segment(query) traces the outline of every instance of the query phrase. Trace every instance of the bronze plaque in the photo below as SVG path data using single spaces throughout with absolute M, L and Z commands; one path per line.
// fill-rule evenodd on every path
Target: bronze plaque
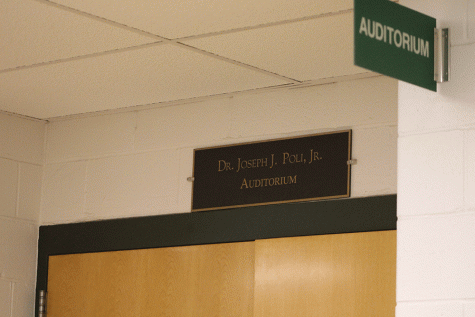
M 351 155 L 351 130 L 298 137 L 209 148 L 195 149 L 194 156 L 192 211 L 199 211 L 268 204 L 336 198 L 349 197 L 350 193 Z

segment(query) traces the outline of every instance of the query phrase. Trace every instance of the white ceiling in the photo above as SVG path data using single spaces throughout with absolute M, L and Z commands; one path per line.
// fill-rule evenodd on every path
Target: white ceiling
M 309 85 L 374 75 L 353 65 L 353 0 L 120 0 L 0 0 L 0 110 L 41 119 L 45 119 L 124 108 L 158 106 L 212 96 L 286 86 Z

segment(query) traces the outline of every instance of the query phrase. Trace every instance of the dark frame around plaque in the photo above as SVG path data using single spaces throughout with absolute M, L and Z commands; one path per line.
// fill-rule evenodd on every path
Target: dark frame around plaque
M 192 204 L 192 211 L 203 211 L 294 202 L 350 197 L 351 169 L 352 130 L 343 130 L 286 138 L 194 149 Z

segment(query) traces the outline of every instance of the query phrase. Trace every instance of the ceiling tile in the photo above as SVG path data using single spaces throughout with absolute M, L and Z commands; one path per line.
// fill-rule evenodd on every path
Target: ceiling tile
M 209 0 L 205 1 L 189 0 L 123 0 L 119 1 L 109 0 L 82 1 L 72 0 L 54 0 L 54 2 L 115 21 L 171 39 L 252 26 L 299 18 L 350 9 L 353 7 L 353 0 L 221 0 Z
M 185 41 L 183 43 L 247 64 L 281 75 L 302 81 L 356 74 L 368 71 L 353 65 L 353 13 L 345 13 L 281 25 L 244 31 Z
M 151 36 L 146 36 L 90 18 L 61 9 L 45 3 L 32 0 L 1 0 L 0 5 L 0 70 L 78 56 L 159 41 Z
M 170 44 L 159 44 L 154 46 L 106 55 L 8 72 L 0 73 L 0 102 L 4 110 L 37 118 L 47 118 L 140 105 L 253 89 L 289 83 L 281 79 L 229 63 Z

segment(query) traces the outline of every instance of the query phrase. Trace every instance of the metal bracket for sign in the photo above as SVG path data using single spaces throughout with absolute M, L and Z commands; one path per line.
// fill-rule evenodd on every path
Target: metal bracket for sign
M 449 40 L 449 29 L 445 28 L 446 29 L 434 29 L 434 80 L 439 83 L 441 83 L 449 81 L 449 47 L 450 49 Z

